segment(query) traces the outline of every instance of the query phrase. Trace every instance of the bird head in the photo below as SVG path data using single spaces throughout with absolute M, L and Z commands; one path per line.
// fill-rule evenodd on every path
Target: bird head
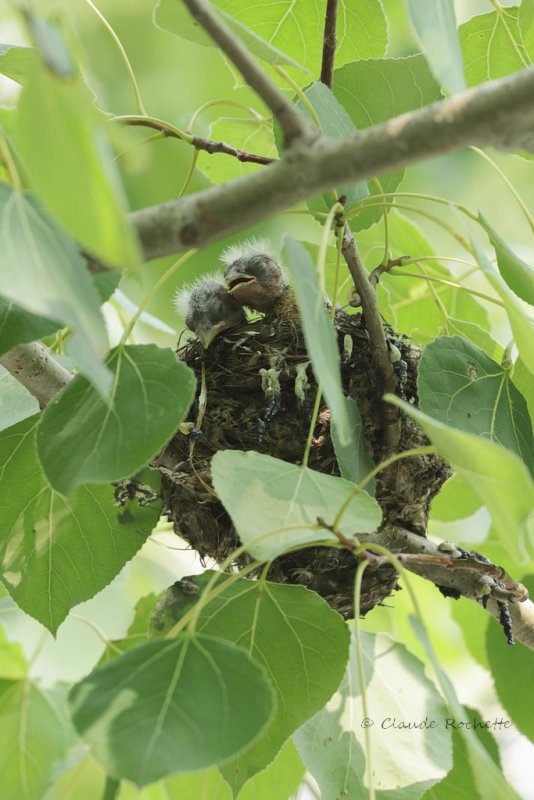
M 196 334 L 206 350 L 213 341 L 217 335 L 223 331 L 240 325 L 246 321 L 246 315 L 237 301 L 217 279 L 208 277 L 200 280 L 192 286 L 181 290 L 175 297 L 175 307 L 178 313 L 184 317 L 186 326 Z
M 262 312 L 268 311 L 275 307 L 282 297 L 285 290 L 284 276 L 280 266 L 268 252 L 268 242 L 253 240 L 242 245 L 229 248 L 223 253 L 222 258 L 227 265 L 224 275 L 228 291 L 240 305 L 245 305 Z

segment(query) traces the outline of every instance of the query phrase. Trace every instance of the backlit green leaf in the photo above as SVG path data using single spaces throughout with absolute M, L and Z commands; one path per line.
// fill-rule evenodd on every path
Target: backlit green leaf
M 259 741 L 235 761 L 222 767 L 223 775 L 236 792 L 247 780 L 268 765 L 291 733 L 325 704 L 337 687 L 345 669 L 349 639 L 348 630 L 342 618 L 316 594 L 301 586 L 284 586 L 273 583 L 241 579 L 226 588 L 203 608 L 198 618 L 197 629 L 201 633 L 222 638 L 240 644 L 264 667 L 275 689 L 277 700 L 275 715 Z M 191 595 L 191 581 L 202 590 L 214 574 L 209 572 L 187 578 L 189 591 L 184 590 L 179 582 L 169 589 L 161 599 L 153 621 L 154 629 L 161 634 L 170 629 L 198 600 L 200 595 Z
M 15 133 L 16 142 L 37 194 L 46 206 L 88 252 L 115 267 L 133 267 L 139 262 L 138 245 L 125 214 L 126 209 L 108 140 L 107 126 L 111 124 L 104 115 L 95 108 L 92 95 L 80 76 L 63 78 L 39 62 L 22 90 L 18 108 L 18 122 Z
M 318 541 L 328 540 L 337 541 L 334 535 L 316 525 L 319 516 L 331 524 L 340 508 L 354 494 L 354 485 L 343 479 L 317 472 L 308 468 L 296 466 L 272 457 L 254 452 L 230 451 L 219 451 L 212 459 L 212 478 L 217 493 L 231 517 L 242 541 L 251 555 L 260 560 L 271 560 L 290 548 Z M 362 490 L 351 498 L 339 528 L 347 537 L 359 532 L 375 530 L 382 518 L 377 502 Z
M 4 184 L 0 184 L 0 215 L 4 234 L 0 240 L 0 293 L 24 309 L 58 323 L 71 326 L 73 330 L 67 344 L 67 352 L 73 357 L 80 372 L 92 380 L 100 393 L 108 393 L 111 387 L 111 375 L 100 361 L 107 349 L 107 336 L 100 308 L 99 298 L 92 284 L 84 262 L 74 243 L 49 216 L 35 197 L 30 193 L 16 191 Z
M 452 718 L 460 725 L 459 729 L 467 750 L 468 760 L 479 795 L 486 800 L 519 800 L 518 796 L 505 779 L 499 766 L 495 762 L 485 746 L 479 739 L 472 728 L 460 724 L 470 722 L 467 712 L 460 704 L 457 698 L 452 684 L 443 670 L 440 663 L 433 650 L 427 633 L 419 618 L 410 617 L 410 622 L 418 638 L 423 645 L 439 680 L 439 684 L 444 695 Z
M 530 62 L 530 58 L 524 46 L 522 34 L 518 24 L 518 7 L 507 7 L 499 6 L 498 10 L 474 17 L 459 27 L 460 42 L 463 54 L 466 80 L 470 87 L 489 80 L 499 78 L 526 67 Z
M 476 259 L 490 284 L 500 297 L 504 304 L 519 353 L 526 367 L 534 374 L 534 316 L 525 312 L 524 307 L 502 278 L 497 269 L 489 260 L 484 251 L 476 239 L 472 236 L 472 243 Z
M 16 681 L 0 680 L 0 768 L 2 775 L 2 795 L 8 800 L 35 800 L 42 797 L 53 776 L 55 766 L 65 756 L 69 741 L 68 723 L 50 694 L 28 681 Z
M 361 633 L 361 639 L 368 707 L 364 711 L 361 698 L 361 685 L 356 656 L 356 642 L 352 641 L 349 666 L 337 691 L 326 706 L 296 733 L 294 740 L 307 768 L 318 782 L 324 798 L 354 798 L 367 796 L 365 727 L 371 737 L 372 754 L 377 767 L 373 775 L 374 786 L 380 796 L 393 796 L 402 800 L 416 800 L 424 790 L 442 779 L 451 766 L 451 749 L 450 732 L 445 729 L 444 719 L 447 715 L 440 696 L 425 674 L 423 664 L 400 645 L 384 634 Z M 400 726 L 413 724 L 412 730 Z
M 534 305 L 534 269 L 516 255 L 491 226 L 480 212 L 477 218 L 488 234 L 491 242 L 496 252 L 499 271 L 509 287 L 516 295 L 529 304 Z
M 270 63 L 277 63 L 300 67 L 299 80 L 309 82 L 309 76 L 318 74 L 321 66 L 325 7 L 314 1 L 311 7 L 308 0 L 282 0 L 273 4 L 252 4 L 247 0 L 216 0 L 213 4 L 221 13 L 225 21 L 256 56 Z M 339 0 L 338 9 L 336 63 L 339 67 L 349 61 L 383 56 L 387 45 L 387 22 L 380 0 Z M 172 0 L 159 0 L 156 12 L 156 21 L 162 28 L 205 45 L 214 45 L 209 38 L 180 6 Z
M 484 438 L 466 433 L 437 421 L 393 395 L 387 395 L 386 399 L 400 408 L 419 423 L 439 452 L 462 475 L 491 514 L 496 534 L 512 557 L 520 561 L 526 559 L 528 552 L 534 552 L 534 541 L 531 528 L 534 508 L 534 483 L 525 464 L 512 452 Z
M 532 425 L 525 400 L 510 380 L 510 372 L 491 360 L 484 352 L 460 337 L 440 337 L 426 347 L 418 370 L 418 391 L 421 410 L 433 418 L 453 427 L 489 439 L 514 452 L 524 461 L 534 477 L 534 438 L 532 432 Z
M 0 44 L 0 73 L 17 82 L 22 84 L 26 81 L 36 62 L 36 54 L 32 47 L 23 47 L 10 44 Z
M 37 399 L 20 383 L 6 370 L 0 365 L 0 431 L 11 426 L 24 419 L 35 414 L 39 411 L 39 405 Z
M 2 525 L 0 533 L 0 560 L 4 582 L 18 605 L 54 633 L 73 606 L 92 597 L 109 583 L 140 548 L 157 522 L 161 506 L 158 501 L 144 508 L 132 500 L 121 508 L 116 508 L 113 486 L 80 486 L 67 502 L 50 488 L 38 463 L 35 452 L 35 429 L 39 419 L 38 414 L 0 433 L 0 502 L 2 509 Z
M 194 394 L 194 376 L 187 366 L 178 361 L 173 351 L 152 345 L 131 345 L 116 347 L 110 354 L 108 365 L 113 375 L 113 391 L 109 404 L 103 401 L 89 382 L 81 376 L 76 376 L 48 406 L 39 427 L 37 440 L 39 456 L 48 479 L 56 490 L 67 496 L 78 485 L 89 482 L 105 483 L 130 476 L 147 463 L 174 433 L 189 407 Z
M 140 646 L 92 673 L 73 688 L 70 698 L 74 724 L 79 732 L 89 743 L 93 752 L 111 774 L 130 779 L 139 785 L 145 785 L 169 774 L 208 768 L 236 755 L 259 736 L 272 717 L 274 696 L 264 669 L 241 648 L 232 643 L 201 634 L 180 636 L 172 640 L 154 640 Z
M 489 664 L 499 699 L 521 733 L 525 735 L 534 743 L 534 720 L 531 713 L 530 703 L 526 699 L 526 694 L 534 680 L 534 662 L 531 649 L 520 643 L 513 647 L 507 646 L 502 628 L 495 619 L 491 619 L 486 632 L 486 647 Z M 528 588 L 531 598 L 534 592 L 534 576 L 530 575 L 520 580 Z

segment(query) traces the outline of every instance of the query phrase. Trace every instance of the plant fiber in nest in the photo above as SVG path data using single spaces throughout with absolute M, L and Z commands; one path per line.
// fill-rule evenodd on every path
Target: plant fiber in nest
M 191 434 L 177 433 L 153 464 L 163 475 L 163 496 L 167 514 L 177 533 L 203 558 L 209 557 L 220 563 L 240 545 L 233 523 L 213 491 L 210 476 L 210 460 L 216 451 L 227 449 L 254 450 L 297 464 L 302 462 L 317 387 L 310 363 L 305 371 L 309 384 L 304 392 L 301 379 L 299 398 L 294 391 L 298 372 L 309 359 L 297 313 L 278 315 L 270 314 L 224 336 L 219 336 L 206 351 L 194 337 L 178 350 L 178 356 L 194 370 L 197 378 L 197 395 L 188 418 L 195 428 Z M 376 481 L 376 497 L 383 511 L 383 525 L 398 525 L 424 536 L 430 502 L 450 473 L 440 457 L 426 454 L 401 461 Z M 386 455 L 382 441 L 381 405 L 373 367 L 368 335 L 361 315 L 337 311 L 335 321 L 341 357 L 342 381 L 345 393 L 358 403 L 363 422 L 365 445 L 374 463 L 379 463 Z M 283 583 L 300 583 L 319 593 L 335 609 L 347 618 L 353 614 L 353 588 L 357 560 L 349 550 L 332 547 L 310 547 L 276 558 L 270 569 L 268 579 Z M 330 434 L 330 411 L 322 404 L 314 432 L 308 467 L 332 475 L 340 474 Z M 400 350 L 403 363 L 398 375 L 398 393 L 409 402 L 417 403 L 416 380 L 420 350 L 386 327 L 386 338 Z M 364 572 L 361 602 L 363 614 L 382 601 L 397 587 L 397 575 L 391 566 L 384 566 Z M 399 451 L 429 443 L 420 428 L 402 414 Z M 279 398 L 269 391 L 268 371 L 275 369 L 279 384 Z M 243 556 L 237 563 L 247 563 Z

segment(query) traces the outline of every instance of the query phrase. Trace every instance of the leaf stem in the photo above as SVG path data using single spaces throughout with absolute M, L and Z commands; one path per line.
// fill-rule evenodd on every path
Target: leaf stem
M 105 17 L 94 4 L 91 0 L 83 0 L 94 12 L 108 31 L 115 43 L 120 53 L 122 59 L 126 67 L 131 83 L 136 102 L 139 115 L 146 115 L 146 111 L 143 104 L 139 88 L 131 65 L 125 50 L 120 40 L 111 25 Z
M 113 776 L 107 774 L 103 793 L 102 796 L 102 800 L 114 800 L 118 797 L 118 793 L 120 789 L 121 781 Z
M 198 251 L 193 249 L 187 252 L 171 265 L 159 279 L 150 289 L 143 298 L 124 331 L 120 341 L 119 346 L 123 346 L 126 342 L 143 311 L 152 298 L 173 274 L 180 267 L 193 255 Z
M 487 294 L 470 288 L 456 282 L 437 277 L 424 274 L 390 270 L 387 274 L 397 277 L 403 277 L 417 278 L 432 282 L 436 282 L 448 287 L 460 290 L 481 298 L 500 307 L 505 307 L 503 302 Z M 413 259 L 413 263 L 416 263 L 417 259 Z
M 489 163 L 498 174 L 508 187 L 523 212 L 532 231 L 534 232 L 534 219 L 522 198 L 509 179 L 493 159 L 483 150 L 475 146 L 471 146 L 470 149 Z
M 354 604 L 355 614 L 353 623 L 355 636 L 355 645 L 359 684 L 362 702 L 363 719 L 369 719 L 369 709 L 367 701 L 367 693 L 365 669 L 361 639 L 361 625 L 360 621 L 361 609 L 361 596 L 363 575 L 370 562 L 361 560 L 358 564 L 355 574 L 354 585 Z M 374 800 L 375 796 L 372 752 L 372 743 L 370 730 L 370 726 L 365 726 L 364 731 L 366 766 L 368 793 L 369 800 Z
M 356 495 L 365 488 L 365 487 L 379 472 L 400 460 L 418 455 L 436 453 L 435 446 L 430 445 L 406 450 L 399 453 L 395 453 L 384 460 L 370 471 L 354 488 L 341 506 L 335 517 L 332 527 L 334 530 L 339 531 L 339 526 L 344 515 L 350 504 Z

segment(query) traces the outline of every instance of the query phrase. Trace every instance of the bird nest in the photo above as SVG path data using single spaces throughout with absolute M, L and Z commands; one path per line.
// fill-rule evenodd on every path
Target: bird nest
M 178 350 L 178 356 L 197 374 L 197 394 L 188 419 L 152 465 L 162 472 L 165 510 L 176 531 L 203 559 L 209 557 L 221 563 L 240 545 L 234 525 L 212 488 L 209 463 L 215 452 L 226 449 L 253 450 L 296 464 L 301 464 L 308 436 L 316 385 L 297 315 L 267 315 L 239 329 L 217 337 L 206 351 L 194 337 Z M 362 315 L 337 311 L 335 321 L 341 359 L 342 384 L 346 395 L 359 404 L 366 447 L 373 462 L 379 464 L 386 452 L 382 437 L 382 406 L 373 366 L 369 339 Z M 427 453 L 398 463 L 394 472 L 377 478 L 376 497 L 383 511 L 383 525 L 397 525 L 424 536 L 430 502 L 450 473 L 440 457 Z M 358 562 L 349 550 L 318 546 L 281 556 L 272 563 L 268 578 L 277 582 L 302 584 L 315 591 L 346 618 L 352 615 L 354 578 Z M 385 326 L 386 339 L 402 355 L 397 364 L 397 393 L 409 402 L 417 405 L 416 374 L 421 351 Z M 315 427 L 308 463 L 309 468 L 331 475 L 340 475 L 330 432 L 330 411 L 322 404 Z M 397 575 L 389 565 L 364 572 L 361 602 L 363 614 L 382 601 L 397 587 Z M 412 420 L 400 413 L 400 451 L 429 444 L 422 431 Z

